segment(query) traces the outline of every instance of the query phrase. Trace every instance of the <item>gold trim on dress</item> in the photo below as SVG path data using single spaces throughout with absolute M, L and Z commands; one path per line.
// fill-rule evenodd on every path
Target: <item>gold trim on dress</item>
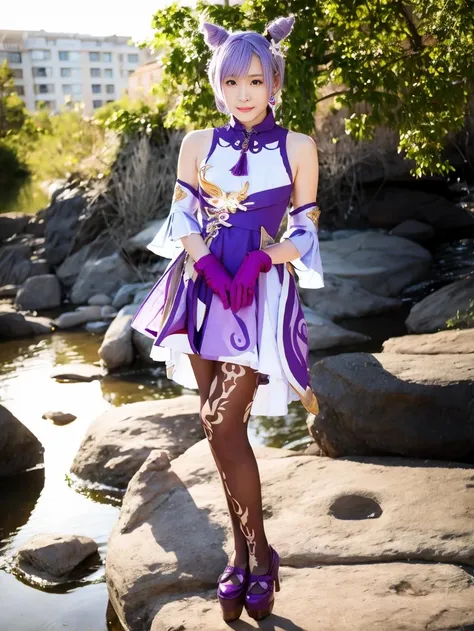
M 310 219 L 317 229 L 319 229 L 319 219 L 321 212 L 317 206 L 316 206 L 314 210 L 311 210 L 306 213 L 306 216 Z
M 188 193 L 182 188 L 178 182 L 176 182 L 174 190 L 173 200 L 173 203 L 185 199 L 188 195 Z

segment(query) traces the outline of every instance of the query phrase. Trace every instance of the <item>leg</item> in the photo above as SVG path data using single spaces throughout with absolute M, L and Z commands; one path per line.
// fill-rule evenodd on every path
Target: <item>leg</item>
M 216 372 L 210 387 L 209 397 L 202 410 L 203 426 L 220 470 L 226 493 L 240 524 L 240 530 L 243 534 L 248 545 L 250 568 L 252 572 L 263 574 L 268 569 L 269 557 L 268 544 L 264 530 L 260 479 L 257 463 L 247 435 L 247 422 L 257 387 L 257 372 L 252 369 L 229 362 L 216 362 Z
M 195 354 L 190 354 L 189 356 L 192 368 L 195 375 L 199 390 L 201 418 L 202 420 L 202 409 L 209 397 L 211 387 L 215 374 L 217 362 L 209 360 L 206 360 Z M 226 493 L 228 509 L 231 520 L 234 540 L 234 553 L 229 561 L 232 565 L 245 568 L 248 563 L 248 553 L 247 542 L 240 528 L 240 521 L 235 512 L 229 497 Z M 224 486 L 224 480 L 218 459 L 215 452 L 210 444 L 212 454 Z M 237 582 L 233 576 L 233 582 Z

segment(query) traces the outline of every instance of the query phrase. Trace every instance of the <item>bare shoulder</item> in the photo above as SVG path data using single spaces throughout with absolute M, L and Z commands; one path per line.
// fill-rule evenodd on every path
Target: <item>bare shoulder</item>
M 293 173 L 296 175 L 298 171 L 303 165 L 310 169 L 317 167 L 318 163 L 317 147 L 313 138 L 305 134 L 289 130 L 287 138 L 287 151 L 288 157 Z
M 193 130 L 188 132 L 183 139 L 181 150 L 191 153 L 198 164 L 206 156 L 212 142 L 213 128 L 207 128 L 209 129 Z

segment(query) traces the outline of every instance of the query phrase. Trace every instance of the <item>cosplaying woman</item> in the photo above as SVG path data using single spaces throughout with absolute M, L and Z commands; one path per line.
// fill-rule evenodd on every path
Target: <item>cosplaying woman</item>
M 151 358 L 166 362 L 168 377 L 188 388 L 198 388 L 200 396 L 200 418 L 224 486 L 233 532 L 234 554 L 218 580 L 217 593 L 225 621 L 239 618 L 244 604 L 249 615 L 258 620 L 272 613 L 275 590 L 279 591 L 279 555 L 267 541 L 264 529 L 260 480 L 256 459 L 247 437 L 248 415 L 286 416 L 289 402 L 300 399 L 307 410 L 317 414 L 319 408 L 309 380 L 307 327 L 298 296 L 296 281 L 304 288 L 321 288 L 324 283 L 318 243 L 317 170 L 317 150 L 312 138 L 277 125 L 274 116 L 275 96 L 284 81 L 284 61 L 278 44 L 292 29 L 294 18 L 279 18 L 268 25 L 264 35 L 254 32 L 231 32 L 210 23 L 202 22 L 201 31 L 213 54 L 208 71 L 218 110 L 229 115 L 229 122 L 221 127 L 190 132 L 183 140 L 178 163 L 178 172 L 170 214 L 148 248 L 157 254 L 171 259 L 169 266 L 142 303 L 133 320 L 131 327 L 154 339 Z M 278 243 L 274 241 L 289 206 L 287 229 Z

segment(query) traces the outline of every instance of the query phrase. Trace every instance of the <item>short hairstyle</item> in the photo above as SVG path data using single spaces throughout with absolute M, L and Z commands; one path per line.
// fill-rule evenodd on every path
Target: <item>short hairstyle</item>
M 285 38 L 291 32 L 294 22 L 294 16 L 278 18 L 269 23 L 266 28 L 266 36 L 253 31 L 239 31 L 232 34 L 220 26 L 206 22 L 201 22 L 200 30 L 204 35 L 205 42 L 214 51 L 208 67 L 208 75 L 214 94 L 216 105 L 219 111 L 226 112 L 222 83 L 227 76 L 243 77 L 247 75 L 251 62 L 252 54 L 256 54 L 262 63 L 264 82 L 269 94 L 272 89 L 274 76 L 278 72 L 280 79 L 280 89 L 283 85 L 285 69 L 285 61 L 278 47 L 273 46 Z M 270 44 L 270 38 L 274 41 Z

